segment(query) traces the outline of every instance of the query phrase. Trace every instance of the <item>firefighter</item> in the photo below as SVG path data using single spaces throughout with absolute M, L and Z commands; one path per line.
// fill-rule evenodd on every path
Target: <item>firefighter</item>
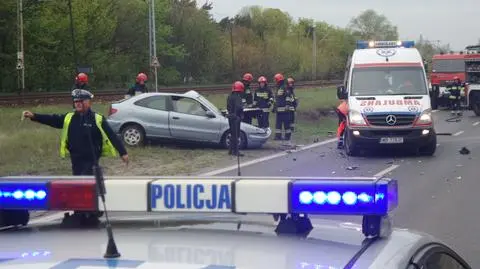
M 261 76 L 258 80 L 259 88 L 255 91 L 254 96 L 254 105 L 262 110 L 257 119 L 259 128 L 269 128 L 269 111 L 272 106 L 274 100 L 273 98 L 273 94 L 271 90 L 268 86 L 268 82 L 266 76 Z
M 287 96 L 288 94 L 287 101 L 288 107 L 290 111 L 289 113 L 290 115 L 290 128 L 293 133 L 295 129 L 295 114 L 298 104 L 298 100 L 295 95 L 294 93 L 295 85 L 294 87 L 294 82 L 295 82 L 293 78 L 289 77 L 287 80 Z
M 73 86 L 72 85 L 72 90 L 77 89 L 81 89 L 90 90 L 88 84 L 88 75 L 84 73 L 79 73 L 75 78 L 75 82 Z
M 254 99 L 252 90 L 251 89 L 251 84 L 253 80 L 253 75 L 250 73 L 245 73 L 242 78 L 242 82 L 245 87 L 245 88 L 242 99 L 243 104 L 244 108 L 252 108 Z M 253 117 L 251 112 L 246 112 L 248 113 L 244 113 L 243 122 L 250 124 L 252 124 L 252 121 Z
M 461 115 L 462 114 L 460 110 L 461 108 L 461 100 L 462 96 L 461 96 L 464 91 L 464 85 L 460 79 L 458 79 L 460 78 L 456 76 L 455 75 L 453 84 L 449 89 L 450 95 L 449 97 L 452 111 L 450 112 L 453 114 Z
M 94 175 L 93 167 L 98 164 L 100 157 L 116 157 L 118 152 L 124 162 L 128 164 L 128 155 L 124 146 L 113 131 L 106 120 L 102 115 L 91 110 L 91 100 L 93 96 L 89 91 L 81 89 L 76 89 L 72 91 L 72 99 L 75 107 L 75 111 L 64 114 L 40 114 L 27 111 L 23 111 L 23 117 L 31 119 L 33 121 L 53 127 L 58 129 L 62 129 L 60 145 L 60 155 L 63 159 L 69 154 L 72 166 L 72 172 L 74 176 L 85 175 Z M 98 221 L 98 217 L 101 216 L 101 212 L 76 212 L 72 215 L 77 218 L 82 223 L 93 221 Z
M 339 124 L 337 130 L 337 137 L 338 141 L 337 148 L 339 149 L 343 148 L 344 144 L 343 137 L 346 126 L 346 122 L 348 113 L 348 104 L 346 100 L 340 100 L 340 103 L 336 110 L 339 120 Z
M 288 110 L 287 112 L 287 98 L 288 96 L 285 87 L 285 80 L 283 74 L 278 73 L 274 76 L 274 80 L 276 84 L 275 102 L 274 103 L 273 112 L 277 114 L 276 117 L 275 135 L 274 140 L 282 140 L 282 126 L 285 133 L 285 140 L 289 141 L 291 137 L 290 120 L 290 115 Z
M 232 93 L 228 96 L 227 101 L 227 107 L 228 113 L 227 117 L 229 122 L 230 134 L 229 154 L 236 156 L 243 156 L 239 151 L 239 146 L 238 142 L 240 134 L 240 127 L 243 114 L 243 110 L 244 106 L 242 100 L 243 94 L 244 96 L 245 87 L 243 83 L 237 80 L 232 87 Z
M 148 78 L 146 74 L 144 73 L 139 73 L 136 78 L 136 80 L 135 84 L 131 87 L 130 88 L 127 93 L 128 96 L 131 97 L 135 96 L 135 95 L 148 92 L 147 88 L 145 83 L 147 82 Z

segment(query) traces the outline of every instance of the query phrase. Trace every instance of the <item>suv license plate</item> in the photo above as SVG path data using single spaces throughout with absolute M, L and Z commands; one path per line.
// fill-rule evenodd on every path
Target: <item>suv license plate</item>
M 380 144 L 400 144 L 404 142 L 403 137 L 384 137 L 380 139 Z

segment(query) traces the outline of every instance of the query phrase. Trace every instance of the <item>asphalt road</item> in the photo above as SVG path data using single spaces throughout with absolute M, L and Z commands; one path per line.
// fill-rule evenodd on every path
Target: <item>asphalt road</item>
M 407 228 L 425 232 L 435 236 L 451 246 L 475 268 L 480 268 L 480 196 L 480 177 L 476 167 L 479 163 L 480 153 L 480 117 L 474 117 L 472 112 L 466 112 L 460 122 L 445 122 L 446 119 L 451 117 L 447 111 L 435 111 L 434 115 L 437 133 L 451 133 L 451 136 L 438 136 L 438 147 L 434 157 L 422 157 L 405 154 L 398 154 L 394 156 L 390 151 L 382 154 L 370 154 L 364 157 L 347 157 L 335 148 L 335 142 L 261 162 L 242 168 L 242 176 L 320 176 L 324 177 L 333 176 L 387 176 L 398 179 L 400 197 L 399 206 L 393 214 L 393 220 L 396 227 Z M 458 152 L 464 145 L 472 152 L 468 155 L 462 155 Z M 340 220 L 359 222 L 360 218 L 340 217 L 335 217 Z M 230 176 L 236 176 L 236 169 L 219 175 Z M 112 218 L 122 217 L 123 213 L 111 214 Z M 146 214 L 135 214 L 130 217 L 138 216 Z
M 335 143 L 331 143 L 324 146 L 296 153 L 247 167 L 242 169 L 242 176 L 377 176 L 382 175 L 397 179 L 399 183 L 399 206 L 393 214 L 394 225 L 398 227 L 413 229 L 431 234 L 450 245 L 475 268 L 480 268 L 480 194 L 480 167 L 478 167 L 480 158 L 480 117 L 475 117 L 472 112 L 466 112 L 460 122 L 450 122 L 444 121 L 452 116 L 446 111 L 435 111 L 434 115 L 437 133 L 451 133 L 451 136 L 438 136 L 438 147 L 434 157 L 422 157 L 403 154 L 396 156 L 388 153 L 368 155 L 367 157 L 347 157 L 335 148 Z M 464 145 L 472 152 L 468 155 L 462 155 L 458 152 Z M 358 222 L 359 218 L 337 217 L 340 219 Z M 236 175 L 236 171 L 231 171 L 221 175 Z

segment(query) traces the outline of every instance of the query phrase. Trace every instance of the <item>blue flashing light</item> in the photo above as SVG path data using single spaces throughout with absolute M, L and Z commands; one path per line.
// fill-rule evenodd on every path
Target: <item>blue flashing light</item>
M 396 180 L 386 179 L 379 179 L 377 180 L 334 180 L 296 180 L 291 184 L 290 195 L 290 212 L 299 214 L 338 215 L 376 215 L 381 216 L 385 215 L 398 206 L 398 189 Z
M 412 48 L 416 45 L 414 41 L 367 41 L 359 40 L 361 41 L 357 41 L 356 48 L 358 49 L 379 48 Z
M 48 209 L 48 191 L 47 182 L 35 182 L 13 181 L 7 181 L 5 182 L 0 182 L 0 209 L 16 209 L 39 210 L 44 210 Z

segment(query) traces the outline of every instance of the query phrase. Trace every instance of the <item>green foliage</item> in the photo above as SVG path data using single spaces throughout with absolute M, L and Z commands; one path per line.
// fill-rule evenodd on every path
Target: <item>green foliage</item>
M 377 13 L 376 11 L 370 9 L 365 11 L 361 14 L 351 20 L 349 27 L 352 32 L 355 36 L 365 40 L 398 40 L 398 31 L 396 26 L 392 25 L 388 18 L 383 15 Z
M 155 0 L 157 54 L 161 65 L 158 71 L 159 85 L 230 83 L 233 79 L 237 79 L 245 72 L 251 72 L 256 76 L 265 75 L 270 79 L 277 71 L 293 76 L 298 80 L 308 80 L 313 78 L 313 29 L 317 38 L 316 79 L 341 78 L 345 61 L 353 49 L 356 36 L 369 37 L 397 38 L 396 28 L 385 18 L 369 10 L 352 21 L 355 28 L 345 29 L 303 18 L 296 21 L 289 14 L 277 9 L 256 6 L 246 7 L 235 17 L 214 21 L 210 13 L 212 4 L 199 5 L 193 0 Z M 149 87 L 153 88 L 154 74 L 150 66 L 148 32 L 148 0 L 71 0 L 77 63 L 74 56 L 68 4 L 66 0 L 24 0 L 25 75 L 27 91 L 49 91 L 70 89 L 77 66 L 91 67 L 90 82 L 94 89 L 117 88 L 122 91 L 130 85 L 139 71 L 149 74 Z M 0 91 L 17 91 L 18 87 L 16 70 L 17 34 L 17 0 L 3 0 L 0 10 Z M 371 19 L 376 23 L 365 31 L 362 25 Z

